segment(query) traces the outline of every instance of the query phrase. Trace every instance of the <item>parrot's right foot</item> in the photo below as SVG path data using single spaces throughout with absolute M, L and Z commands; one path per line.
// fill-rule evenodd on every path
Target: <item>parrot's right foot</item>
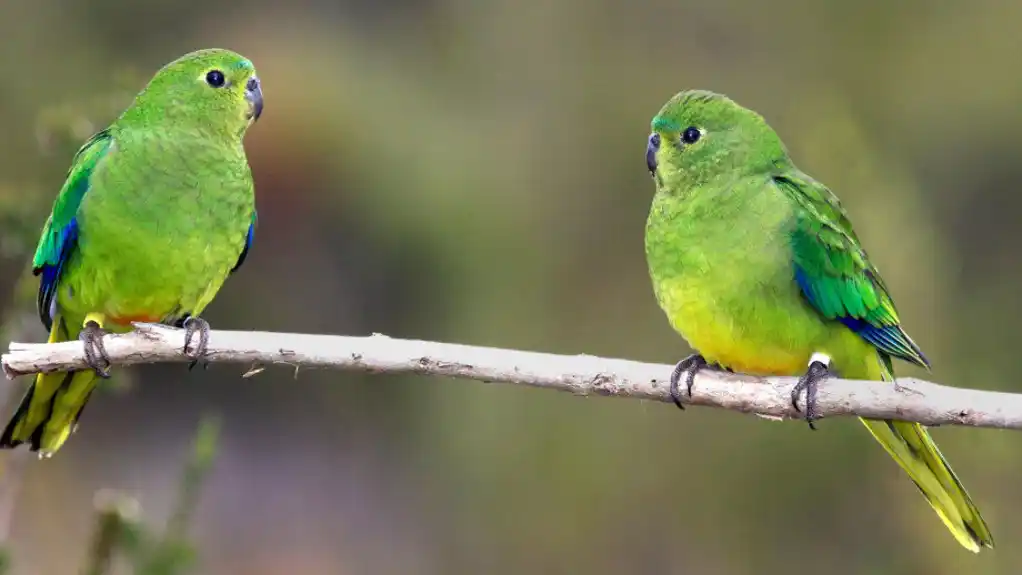
M 816 406 L 816 399 L 819 383 L 830 374 L 829 368 L 830 358 L 822 354 L 812 354 L 807 372 L 799 378 L 791 393 L 791 403 L 796 412 L 801 411 L 798 405 L 799 396 L 804 389 L 806 396 L 804 416 L 811 430 L 815 430 L 814 420 L 819 419 Z
M 87 365 L 101 378 L 110 378 L 109 370 L 111 363 L 105 349 L 102 339 L 109 332 L 101 328 L 100 324 L 95 321 L 87 321 L 79 335 L 79 340 L 83 343 Z
M 208 322 L 198 317 L 189 316 L 182 322 L 182 326 L 185 330 L 185 343 L 183 351 L 186 356 L 192 360 L 188 369 L 191 370 L 206 354 L 210 332 L 210 326 Z M 199 336 L 198 344 L 190 350 L 189 349 L 193 337 L 197 332 Z M 203 362 L 204 368 L 209 364 Z
M 677 363 L 670 378 L 670 395 L 675 405 L 680 409 L 685 409 L 681 402 L 680 393 L 680 381 L 683 374 L 685 377 L 685 384 L 687 396 L 691 397 L 696 373 L 702 369 L 708 367 L 708 363 L 702 355 L 695 353 L 688 356 Z

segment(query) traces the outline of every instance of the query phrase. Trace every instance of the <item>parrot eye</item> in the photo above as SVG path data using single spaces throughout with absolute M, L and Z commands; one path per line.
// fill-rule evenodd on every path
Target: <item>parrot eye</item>
M 225 82 L 225 77 L 223 73 L 219 70 L 214 69 L 208 72 L 206 76 L 206 81 L 211 87 L 218 88 L 223 86 Z
M 687 144 L 693 144 L 699 140 L 701 136 L 701 131 L 697 128 L 693 126 L 690 126 L 683 132 L 682 137 L 683 142 Z

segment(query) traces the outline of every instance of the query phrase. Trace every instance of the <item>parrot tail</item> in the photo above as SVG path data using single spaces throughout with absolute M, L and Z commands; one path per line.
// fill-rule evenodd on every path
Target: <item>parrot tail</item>
M 921 424 L 899 421 L 882 421 L 861 419 L 876 439 L 908 474 L 960 544 L 971 551 L 978 552 L 981 545 L 993 549 L 994 542 L 991 534 L 978 509 L 962 484 L 935 444 L 925 428 Z
M 981 546 L 995 548 L 992 535 L 975 504 L 925 428 L 921 424 L 901 421 L 860 419 L 876 439 L 907 473 L 960 544 L 971 551 L 979 553 Z M 890 358 L 881 354 L 882 378 L 888 381 L 894 381 Z
M 12 449 L 28 441 L 31 451 L 50 456 L 59 449 L 74 430 L 85 406 L 95 387 L 97 376 L 93 370 L 68 372 L 39 373 L 25 394 L 13 416 L 0 436 L 0 449 Z M 48 342 L 52 343 L 70 340 L 63 318 L 55 318 Z

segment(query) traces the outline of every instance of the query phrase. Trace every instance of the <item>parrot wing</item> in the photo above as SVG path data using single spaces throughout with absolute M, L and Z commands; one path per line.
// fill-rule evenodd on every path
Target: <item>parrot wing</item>
M 794 200 L 799 207 L 796 226 L 791 238 L 795 278 L 805 298 L 825 318 L 839 321 L 884 353 L 929 368 L 929 363 L 918 346 L 902 328 L 892 299 L 877 270 L 869 261 L 838 198 L 826 187 L 805 174 L 794 171 L 773 176 L 772 183 Z
M 53 308 L 57 287 L 64 267 L 76 248 L 78 236 L 77 214 L 82 200 L 90 187 L 90 177 L 106 156 L 113 143 L 112 134 L 106 129 L 95 134 L 76 152 L 62 188 L 55 202 L 51 213 L 46 222 L 33 259 L 33 274 L 41 277 L 37 301 L 38 312 L 41 320 L 48 330 L 52 327 L 54 312 Z

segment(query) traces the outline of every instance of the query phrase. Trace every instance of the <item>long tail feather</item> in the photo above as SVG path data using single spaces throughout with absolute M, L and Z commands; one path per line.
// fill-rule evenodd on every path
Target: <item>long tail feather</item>
M 920 424 L 900 421 L 862 420 L 875 438 L 910 477 L 960 544 L 973 552 L 978 552 L 981 547 L 994 548 L 994 542 L 989 529 L 968 493 L 924 427 Z M 894 381 L 888 358 L 882 357 L 886 379 Z
M 61 447 L 73 431 L 96 384 L 97 376 L 92 370 L 39 374 L 26 392 L 14 414 L 0 436 L 0 449 L 11 449 L 27 442 L 31 451 L 52 455 Z M 49 343 L 70 340 L 69 334 L 63 318 L 55 318 L 51 329 Z

